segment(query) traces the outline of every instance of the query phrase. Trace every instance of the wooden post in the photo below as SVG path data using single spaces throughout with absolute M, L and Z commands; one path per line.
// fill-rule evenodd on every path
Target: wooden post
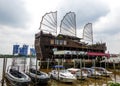
M 100 66 L 101 68 L 101 63 L 102 59 L 100 59 Z
M 37 62 L 37 57 L 36 60 L 36 71 L 37 69 L 37 65 L 38 67 Z
M 41 58 L 40 60 L 39 67 L 40 65 L 39 69 L 41 69 Z
M 62 66 L 64 66 L 64 59 L 62 59 Z
M 116 71 L 115 64 L 115 60 L 113 60 L 113 65 L 114 71 L 115 75 L 114 73 L 115 82 L 116 84 Z
M 7 60 L 4 56 L 3 64 L 3 68 L 2 77 L 2 86 L 4 86 L 5 73 L 7 64 Z
M 32 66 L 31 59 L 31 55 L 30 58 L 30 62 L 29 60 L 28 70 L 27 70 L 29 73 L 30 75 L 30 69 Z
M 119 62 L 118 65 L 119 63 L 118 69 L 119 67 L 119 73 L 120 71 L 120 60 L 119 58 Z
M 95 86 L 96 86 L 96 76 L 97 78 L 96 73 L 96 69 L 94 69 L 95 79 Z M 95 68 L 96 66 L 96 61 L 97 60 L 93 59 L 93 64 Z
M 47 71 L 49 68 L 49 59 L 48 57 L 47 64 Z
M 93 67 L 96 67 L 96 63 L 95 59 L 91 61 L 93 61 Z M 94 69 L 94 73 L 95 77 L 96 77 L 96 69 Z M 95 83 L 96 84 L 96 80 Z M 95 86 L 96 86 L 97 85 L 95 85 Z M 96 78 L 95 78 L 95 79 L 96 79 Z
M 74 60 L 73 65 L 74 63 L 74 69 L 75 67 L 75 59 L 72 60 Z
M 37 56 L 36 59 L 36 71 L 35 82 L 35 86 L 37 86 L 37 70 L 38 72 L 37 67 Z
M 80 59 L 80 68 L 82 68 L 82 59 Z
M 83 64 L 84 62 L 84 66 L 85 68 L 85 59 L 81 60 L 84 61 Z
M 106 58 L 105 60 L 105 70 L 106 68 Z
M 96 67 L 96 62 L 97 61 L 93 60 L 93 67 Z
M 80 66 L 81 72 L 80 70 L 81 80 L 82 78 L 82 60 L 80 58 Z
M 59 79 L 59 75 L 60 69 L 58 68 L 58 81 Z M 59 58 L 58 60 L 58 65 L 59 67 Z
M 23 72 L 25 72 L 26 66 L 26 57 L 23 57 L 24 61 L 24 68 Z

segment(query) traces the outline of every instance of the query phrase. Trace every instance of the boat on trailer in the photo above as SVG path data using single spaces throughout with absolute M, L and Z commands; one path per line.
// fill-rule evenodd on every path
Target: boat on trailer
M 48 74 L 44 72 L 37 70 L 34 68 L 30 68 L 28 72 L 26 72 L 27 76 L 28 74 L 30 78 L 31 78 L 32 82 L 36 84 L 36 85 L 43 84 L 47 84 L 49 82 L 50 78 Z
M 28 86 L 29 85 L 31 80 L 29 76 L 23 72 L 19 71 L 19 66 L 8 66 L 8 68 L 5 75 L 6 79 L 9 81 L 11 86 Z
M 69 68 L 67 69 L 70 73 L 71 71 L 71 75 L 72 74 L 78 79 L 82 79 L 83 80 L 87 79 L 87 75 L 88 74 L 84 73 L 85 72 L 80 69 L 76 68 Z
M 94 78 L 100 78 L 101 74 L 99 72 L 92 68 L 88 68 L 84 67 L 83 69 L 82 67 L 82 71 L 83 71 L 87 73 L 87 77 Z
M 96 70 L 101 73 L 102 76 L 106 76 L 108 77 L 113 73 L 111 72 L 106 69 L 102 67 L 90 67 Z
M 76 79 L 76 77 L 67 70 L 62 68 L 65 68 L 61 65 L 57 65 L 53 67 L 56 69 L 54 70 L 53 70 L 50 72 L 49 73 L 51 78 L 52 78 L 61 82 L 66 82 L 71 83 L 75 81 Z

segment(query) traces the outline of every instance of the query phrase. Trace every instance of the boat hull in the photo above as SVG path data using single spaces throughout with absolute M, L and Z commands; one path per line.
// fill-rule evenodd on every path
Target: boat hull
M 11 86 L 29 86 L 30 82 L 30 81 L 23 82 L 15 79 L 11 77 L 7 74 L 6 73 L 6 78 L 8 81 L 10 85 Z
M 27 75 L 31 78 L 32 82 L 38 85 L 39 84 L 47 84 L 50 79 L 50 78 L 47 73 L 33 69 L 29 69 L 31 70 L 28 72 L 27 71 Z
M 42 78 L 34 77 L 28 74 L 30 77 L 33 83 L 38 84 L 36 85 L 43 84 L 47 84 L 49 82 L 50 78 Z
M 75 81 L 75 79 L 74 79 L 70 78 L 72 79 L 68 78 L 60 77 L 59 78 L 52 75 L 51 74 L 51 78 L 57 80 L 61 82 L 71 83 Z
M 75 81 L 75 79 L 65 78 L 60 77 L 59 79 L 62 83 L 63 82 L 71 83 Z
M 57 80 L 61 82 L 71 83 L 75 81 L 76 79 L 76 77 L 69 72 L 66 72 L 62 73 L 64 72 L 59 72 L 55 70 L 54 70 L 50 72 L 49 73 L 50 77 L 53 79 Z
M 30 77 L 26 74 L 25 73 L 18 70 L 19 68 L 18 66 L 9 66 L 5 74 L 5 76 L 6 78 L 9 82 L 11 86 L 28 86 L 30 84 L 30 81 L 31 81 Z M 12 67 L 12 68 L 9 67 Z M 12 69 L 13 68 L 13 69 Z M 15 69 L 16 68 L 16 69 Z

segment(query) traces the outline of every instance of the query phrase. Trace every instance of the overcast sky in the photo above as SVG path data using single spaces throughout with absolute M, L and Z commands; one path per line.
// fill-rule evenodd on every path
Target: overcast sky
M 107 47 L 107 51 L 105 52 L 114 53 L 120 53 L 120 26 L 119 22 L 120 18 L 120 4 L 119 6 L 120 1 L 118 0 L 0 0 L 0 54 L 12 54 L 12 45 L 14 44 L 18 44 L 22 45 L 23 44 L 27 44 L 31 46 L 34 45 L 34 36 L 39 30 L 40 22 L 43 15 L 47 12 L 47 13 L 51 11 L 57 11 L 58 19 L 58 27 L 60 22 L 65 14 L 70 11 L 75 12 L 76 16 L 77 28 L 77 35 L 78 37 L 82 37 L 82 33 L 84 25 L 90 22 L 91 23 L 93 24 L 93 30 L 94 34 L 93 35 L 94 39 L 94 43 L 97 42 L 106 42 Z

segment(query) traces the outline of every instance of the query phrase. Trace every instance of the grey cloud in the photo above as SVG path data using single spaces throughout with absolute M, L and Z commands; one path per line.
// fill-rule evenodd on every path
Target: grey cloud
M 71 11 L 76 13 L 77 27 L 79 28 L 80 26 L 85 24 L 89 22 L 93 22 L 92 23 L 96 21 L 101 17 L 105 16 L 110 12 L 109 7 L 105 4 L 101 2 L 98 0 L 91 0 L 93 1 L 87 0 L 73 0 L 75 1 L 71 0 L 63 0 L 65 1 L 61 2 L 59 8 L 58 6 L 59 10 L 60 11 L 61 11 L 60 15 L 62 19 L 63 14 L 64 16 L 66 11 L 67 12 Z
M 14 27 L 25 27 L 26 22 L 29 20 L 29 16 L 26 9 L 25 10 L 24 3 L 23 4 L 22 0 L 0 0 L 0 24 L 2 25 L 6 25 Z
M 101 33 L 112 36 L 120 32 L 120 29 L 117 27 L 112 27 L 112 29 L 105 30 L 101 32 Z
M 119 20 L 115 19 L 117 21 L 113 21 L 108 18 L 107 18 L 109 22 L 105 25 L 103 25 L 104 27 L 98 29 L 101 29 L 101 31 L 95 31 L 96 34 L 102 34 L 110 36 L 113 36 L 119 33 L 120 33 L 120 29 Z M 111 19 L 114 19 L 113 15 L 112 17 L 111 15 Z M 93 31 L 95 29 L 94 27 Z M 110 22 L 115 22 L 113 23 Z M 118 16 L 118 18 L 119 18 L 119 17 Z

